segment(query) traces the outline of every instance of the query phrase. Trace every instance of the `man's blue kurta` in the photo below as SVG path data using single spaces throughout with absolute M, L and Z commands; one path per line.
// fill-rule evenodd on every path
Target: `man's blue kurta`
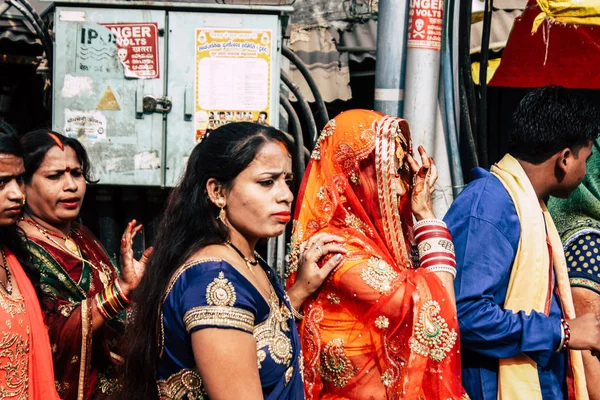
M 549 315 L 534 311 L 528 315 L 522 311 L 516 313 L 503 308 L 512 267 L 520 239 L 521 228 L 514 204 L 507 191 L 496 177 L 484 169 L 477 168 L 473 171 L 475 180 L 458 196 L 444 219 L 452 235 L 456 253 L 457 271 L 455 286 L 461 341 L 463 384 L 471 399 L 497 399 L 498 359 L 513 357 L 523 352 L 537 363 L 543 399 L 564 399 L 566 392 L 566 354 L 556 352 L 561 340 L 561 306 L 554 289 Z

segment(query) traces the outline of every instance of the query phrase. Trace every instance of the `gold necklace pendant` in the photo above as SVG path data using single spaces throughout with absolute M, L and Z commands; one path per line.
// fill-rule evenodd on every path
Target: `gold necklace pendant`
M 67 237 L 65 237 L 65 248 L 69 251 L 74 254 L 79 254 L 79 249 L 77 245 L 71 238 Z

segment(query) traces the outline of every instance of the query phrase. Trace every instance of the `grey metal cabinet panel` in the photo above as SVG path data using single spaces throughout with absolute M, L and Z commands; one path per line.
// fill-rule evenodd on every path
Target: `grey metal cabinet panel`
M 218 104 L 222 104 L 224 111 L 240 114 L 252 112 L 252 119 L 256 120 L 258 108 L 252 109 L 253 99 L 235 99 L 236 94 L 231 94 L 232 85 L 239 85 L 250 72 L 244 70 L 243 58 L 228 57 L 229 63 L 217 64 L 218 60 L 213 59 L 215 66 L 199 67 L 197 57 L 197 34 L 208 35 L 205 31 L 232 32 L 270 32 L 272 40 L 268 40 L 269 54 L 269 66 L 268 81 L 253 86 L 246 81 L 247 91 L 241 88 L 236 88 L 246 95 L 253 95 L 249 91 L 255 90 L 260 96 L 264 95 L 264 89 L 268 87 L 268 108 L 269 124 L 278 127 L 279 77 L 280 60 L 279 53 L 280 28 L 278 15 L 238 14 L 234 13 L 180 12 L 170 12 L 168 16 L 169 20 L 169 48 L 168 53 L 169 64 L 167 76 L 168 82 L 168 93 L 173 103 L 173 108 L 167 119 L 167 157 L 166 186 L 172 186 L 177 183 L 183 171 L 186 162 L 196 142 L 196 129 L 198 125 L 196 107 L 204 96 L 220 97 L 209 102 L 216 106 L 215 113 L 219 109 Z M 214 88 L 208 88 L 205 80 L 222 79 L 224 84 L 220 88 L 224 91 L 217 96 Z M 218 68 L 226 68 L 232 64 L 231 70 L 214 71 Z M 211 77 L 197 76 L 207 72 Z M 210 44 L 210 37 L 206 43 Z

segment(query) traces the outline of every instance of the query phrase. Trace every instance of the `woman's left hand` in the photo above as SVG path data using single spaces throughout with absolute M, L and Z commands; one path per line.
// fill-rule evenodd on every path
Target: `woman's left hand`
M 409 164 L 415 175 L 415 179 L 411 199 L 412 210 L 417 220 L 435 218 L 433 211 L 431 196 L 435 190 L 434 185 L 438 177 L 437 169 L 433 159 L 429 157 L 423 147 L 419 146 L 418 148 L 422 161 L 421 167 L 416 160 L 408 153 L 407 158 Z
M 300 250 L 301 254 L 297 277 L 293 286 L 289 289 L 288 294 L 294 308 L 299 309 L 304 300 L 318 289 L 333 269 L 339 265 L 343 259 L 343 255 L 348 251 L 343 247 L 344 239 L 335 235 L 325 233 L 321 233 L 313 236 L 301 246 Z M 318 261 L 328 253 L 337 253 L 321 267 L 318 266 Z
M 137 224 L 137 220 L 132 220 L 128 225 L 122 237 L 121 244 L 121 263 L 122 267 L 121 271 L 120 284 L 126 295 L 129 295 L 138 285 L 144 273 L 147 261 L 154 248 L 150 247 L 144 251 L 139 261 L 134 258 L 133 249 L 133 241 L 135 237 L 141 230 L 143 226 L 141 224 Z

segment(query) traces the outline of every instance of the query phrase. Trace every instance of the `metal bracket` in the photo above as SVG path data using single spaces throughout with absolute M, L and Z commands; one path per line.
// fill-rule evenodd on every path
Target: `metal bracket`
M 187 121 L 191 121 L 193 116 L 193 99 L 192 88 L 189 86 L 185 86 L 184 93 L 184 120 Z

